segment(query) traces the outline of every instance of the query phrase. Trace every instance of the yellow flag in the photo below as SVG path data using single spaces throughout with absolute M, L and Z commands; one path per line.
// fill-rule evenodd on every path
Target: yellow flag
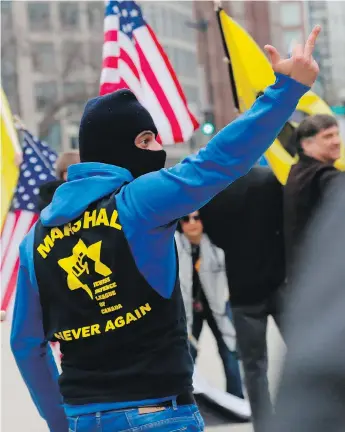
M 231 61 L 241 112 L 248 110 L 257 98 L 258 93 L 264 91 L 266 87 L 274 83 L 275 79 L 274 73 L 268 60 L 263 52 L 249 34 L 237 23 L 221 9 L 219 16 L 223 34 L 227 48 Z M 278 179 L 282 184 L 286 184 L 291 167 L 298 159 L 297 157 L 293 158 L 284 148 L 277 138 L 266 152 L 265 156 L 273 171 Z M 326 103 L 311 90 L 300 99 L 297 110 L 309 115 L 320 113 L 334 114 Z M 342 146 L 342 158 L 335 163 L 338 169 L 345 168 L 345 161 L 344 146 Z M 291 126 L 297 125 L 290 122 Z
M 1 97 L 0 101 L 1 111 L 1 231 L 8 211 L 17 182 L 19 174 L 19 169 L 15 161 L 16 155 L 20 155 L 21 151 L 16 130 L 14 126 L 12 115 L 6 96 L 1 87 Z

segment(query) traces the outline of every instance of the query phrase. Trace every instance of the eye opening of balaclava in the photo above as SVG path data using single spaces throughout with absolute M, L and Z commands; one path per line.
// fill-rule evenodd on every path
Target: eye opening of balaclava
M 139 102 L 133 93 L 126 88 L 118 91 L 91 99 L 86 104 L 80 125 L 79 136 L 80 162 L 99 162 L 118 166 L 129 170 L 134 178 L 164 168 L 166 157 L 166 153 L 163 149 L 156 151 L 140 149 L 135 144 L 135 138 L 144 131 L 151 131 L 157 136 L 158 132 L 150 113 Z

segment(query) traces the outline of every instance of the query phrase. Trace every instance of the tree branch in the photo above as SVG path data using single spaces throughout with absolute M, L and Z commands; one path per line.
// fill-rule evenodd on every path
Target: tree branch
M 101 62 L 95 62 L 93 56 L 84 56 L 84 43 L 72 42 L 62 54 L 62 67 L 55 79 L 63 83 L 68 82 L 71 75 L 77 70 L 81 70 L 86 67 L 89 67 L 92 74 L 95 75 L 95 80 L 91 90 L 87 89 L 87 83 L 85 83 L 85 91 L 74 92 L 63 96 L 57 100 L 52 99 L 48 101 L 43 113 L 43 117 L 38 126 L 38 133 L 40 138 L 47 137 L 50 128 L 56 121 L 56 117 L 61 110 L 75 103 L 79 103 L 84 100 L 86 101 L 90 96 L 94 96 L 98 94 L 99 79 L 101 68 Z M 6 63 L 13 66 L 13 71 L 17 72 L 16 61 L 17 56 L 28 56 L 37 62 L 40 55 L 31 43 L 30 39 L 23 37 L 18 37 L 13 33 L 13 29 L 9 24 L 10 20 L 1 20 L 3 25 L 1 43 L 1 58 L 3 66 Z M 11 71 L 12 67 L 6 69 L 2 67 L 2 76 L 4 81 L 10 79 L 13 74 Z M 71 78 L 70 83 L 77 82 Z M 101 41 L 99 48 L 101 51 Z M 93 49 L 89 51 L 93 54 Z

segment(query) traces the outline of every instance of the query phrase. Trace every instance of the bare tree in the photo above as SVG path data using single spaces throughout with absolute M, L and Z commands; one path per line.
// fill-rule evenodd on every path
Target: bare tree
M 50 129 L 55 122 L 62 109 L 74 112 L 76 117 L 80 117 L 80 109 L 82 104 L 89 98 L 98 94 L 100 73 L 101 69 L 101 50 L 102 45 L 101 38 L 101 32 L 99 43 L 93 43 L 94 47 L 88 49 L 88 55 L 83 55 L 83 48 L 82 43 L 77 43 L 69 42 L 62 47 L 63 51 L 61 57 L 61 66 L 54 69 L 54 81 L 67 85 L 69 91 L 64 91 L 56 97 L 48 94 L 44 95 L 44 108 L 42 105 L 42 111 L 43 115 L 38 126 L 38 134 L 40 138 L 45 138 L 49 133 Z M 42 53 L 35 49 L 35 44 L 30 42 L 30 38 L 26 35 L 24 31 L 19 31 L 14 34 L 11 10 L 3 10 L 3 1 L 1 4 L 1 77 L 4 88 L 8 95 L 9 100 L 13 110 L 21 116 L 20 101 L 18 94 L 18 75 L 17 58 L 20 56 L 30 56 L 33 65 L 39 64 Z M 85 70 L 87 68 L 90 74 L 94 78 L 91 85 L 84 82 L 76 77 L 76 72 Z M 68 85 L 73 83 L 77 85 Z
M 1 2 L 1 82 L 10 104 L 13 110 L 19 110 L 19 101 L 17 88 L 18 78 L 18 74 L 16 64 L 17 47 L 16 38 L 13 32 L 11 12 L 11 9 L 7 7 L 9 2 Z
M 42 137 L 46 137 L 51 126 L 55 121 L 56 117 L 62 109 L 66 109 L 72 112 L 72 116 L 74 115 L 79 117 L 81 106 L 85 103 L 87 99 L 98 94 L 99 86 L 99 81 L 101 65 L 101 58 L 98 64 L 88 57 L 86 60 L 79 43 L 71 43 L 66 47 L 64 55 L 62 55 L 62 67 L 58 77 L 61 82 L 69 87 L 67 92 L 64 90 L 58 99 L 51 98 L 48 102 L 44 110 L 44 114 L 38 126 L 39 134 Z M 85 82 L 73 81 L 77 71 L 81 71 L 87 67 L 94 78 L 92 84 L 87 86 Z M 98 49 L 101 50 L 101 44 Z

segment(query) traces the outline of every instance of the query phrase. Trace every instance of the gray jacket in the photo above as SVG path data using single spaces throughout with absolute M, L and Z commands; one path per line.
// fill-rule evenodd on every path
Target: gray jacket
M 236 337 L 233 325 L 226 312 L 226 306 L 229 299 L 229 291 L 225 268 L 224 252 L 212 244 L 207 235 L 204 234 L 201 241 L 200 250 L 201 263 L 200 265 L 199 276 L 202 288 L 218 327 L 226 344 L 231 351 L 235 351 L 236 343 Z M 175 236 L 179 259 L 179 273 L 181 289 L 186 311 L 188 332 L 191 336 L 193 321 L 193 269 L 191 249 L 191 245 L 189 241 L 183 234 L 176 232 Z

